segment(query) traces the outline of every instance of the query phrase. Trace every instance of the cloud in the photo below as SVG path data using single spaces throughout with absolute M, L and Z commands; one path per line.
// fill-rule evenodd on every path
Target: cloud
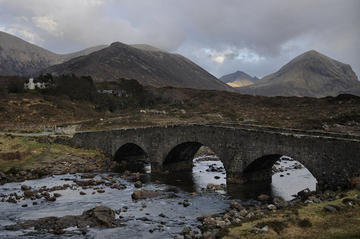
M 273 72 L 292 58 L 305 51 L 314 49 L 351 65 L 360 74 L 360 56 L 359 52 L 360 38 L 360 31 L 357 23 L 360 22 L 360 0 L 305 0 L 299 1 L 277 0 L 255 0 L 251 1 L 239 0 L 181 0 L 155 0 L 149 1 L 119 0 L 27 0 L 25 5 L 23 0 L 0 0 L 0 21 L 5 29 L 34 42 L 44 47 L 57 52 L 67 52 L 99 44 L 108 44 L 115 41 L 121 41 L 127 43 L 147 43 L 163 49 L 183 54 L 217 76 L 237 70 L 244 70 L 254 75 L 261 76 Z
M 41 16 L 37 17 L 33 17 L 32 20 L 37 27 L 48 32 L 50 34 L 56 37 L 61 37 L 63 34 L 63 32 L 59 31 L 57 22 L 53 21 L 55 20 L 50 17 L 46 16 Z
M 6 27 L 0 26 L 0 31 L 6 32 L 10 34 L 18 36 L 27 41 L 34 44 L 40 44 L 44 42 L 44 40 L 38 35 L 26 27 L 19 24 L 13 24 L 8 27 Z
M 226 63 L 226 62 L 234 60 L 238 60 L 244 62 L 258 62 L 264 60 L 265 60 L 265 58 L 258 55 L 250 50 L 246 48 L 241 49 L 233 48 L 227 48 L 223 50 L 209 49 L 204 48 L 206 49 L 200 49 L 197 55 L 202 54 L 207 54 L 207 55 L 211 60 L 220 64 Z
M 35 17 L 32 17 L 32 20 L 37 27 L 46 31 L 50 34 L 56 37 L 61 37 L 63 36 L 63 32 L 58 29 L 58 25 L 51 17 L 45 16 L 39 16 Z

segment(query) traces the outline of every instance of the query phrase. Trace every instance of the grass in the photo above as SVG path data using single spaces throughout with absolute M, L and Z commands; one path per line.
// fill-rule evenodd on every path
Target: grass
M 22 169 L 37 168 L 58 158 L 62 158 L 67 155 L 73 155 L 83 157 L 91 157 L 102 156 L 98 151 L 75 148 L 69 146 L 58 144 L 54 144 L 40 143 L 33 138 L 29 137 L 0 136 L 0 171 L 5 172 L 14 167 Z
M 347 206 L 342 203 L 343 198 L 330 202 L 324 202 L 317 204 L 309 204 L 304 206 L 300 206 L 291 210 L 287 209 L 280 210 L 274 213 L 270 213 L 259 219 L 251 221 L 245 222 L 240 226 L 230 227 L 227 234 L 224 238 L 229 239 L 242 238 L 253 239 L 264 238 L 268 239 L 283 238 L 289 239 L 293 238 L 300 239 L 360 239 L 360 205 L 358 204 L 353 207 Z M 255 234 L 248 231 L 254 227 L 263 228 L 266 224 L 269 228 L 268 232 L 261 234 Z M 335 213 L 330 213 L 323 210 L 324 205 L 333 205 L 338 206 L 342 209 Z M 346 198 L 354 198 L 354 194 L 360 194 L 360 192 L 355 190 L 347 193 Z

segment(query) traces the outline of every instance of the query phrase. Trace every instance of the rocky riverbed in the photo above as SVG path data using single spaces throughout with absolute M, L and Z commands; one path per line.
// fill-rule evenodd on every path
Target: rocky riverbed
M 226 184 L 226 173 L 221 161 L 211 161 L 195 160 L 192 176 L 178 177 L 174 175 L 162 176 L 127 172 L 121 173 L 82 173 L 54 175 L 38 179 L 7 183 L 0 187 L 0 225 L 0 236 L 6 238 L 16 238 L 21 235 L 24 239 L 40 236 L 45 238 L 62 237 L 82 238 L 85 236 L 91 238 L 116 238 L 120 237 L 139 238 L 171 238 L 175 237 L 196 238 L 211 238 L 229 225 L 239 223 L 247 219 L 262 215 L 268 211 L 287 206 L 287 202 L 282 199 L 260 189 L 253 188 L 252 193 L 245 197 L 238 193 L 240 189 L 248 192 L 248 188 L 237 188 L 234 195 Z M 107 207 L 99 211 L 104 212 L 106 217 L 101 214 L 95 213 L 99 207 Z M 285 178 L 275 174 L 273 179 L 284 180 L 290 180 Z M 295 176 L 294 169 L 288 169 Z M 103 220 L 110 222 L 104 225 Z
M 81 174 L 74 174 L 58 175 L 36 180 L 29 180 L 19 183 L 8 183 L 0 187 L 0 194 L 3 201 L 0 205 L 0 225 L 0 234 L 2 238 L 17 238 L 21 235 L 24 239 L 34 236 L 40 236 L 46 238 L 53 238 L 55 233 L 58 237 L 65 237 L 70 235 L 75 238 L 82 238 L 85 234 L 91 238 L 116 238 L 120 237 L 139 238 L 171 238 L 180 234 L 184 226 L 195 228 L 201 224 L 196 218 L 203 215 L 209 215 L 223 211 L 227 206 L 228 202 L 224 196 L 216 193 L 203 194 L 189 193 L 175 187 L 160 183 L 142 183 L 141 187 L 134 185 L 141 180 L 143 175 L 131 173 L 127 174 L 99 174 L 95 175 Z M 104 226 L 100 223 L 92 223 L 99 221 L 97 217 L 88 217 L 90 212 L 99 206 L 109 207 L 114 214 L 114 218 L 110 217 L 111 226 Z M 113 214 L 108 212 L 108 216 Z

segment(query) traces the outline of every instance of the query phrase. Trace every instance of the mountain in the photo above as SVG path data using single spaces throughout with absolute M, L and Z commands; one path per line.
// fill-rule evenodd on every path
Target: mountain
M 278 71 L 263 78 L 252 85 L 239 88 L 237 88 L 237 91 L 244 94 L 249 94 L 269 96 L 304 96 L 315 97 L 336 96 L 342 93 L 350 91 L 356 92 L 360 85 L 357 77 L 350 65 L 345 64 L 330 58 L 318 52 L 311 50 L 298 56 L 285 65 Z
M 88 55 L 72 59 L 64 63 L 49 67 L 42 73 L 50 73 L 57 75 L 73 73 L 79 76 L 84 75 L 91 76 L 96 82 L 109 81 L 114 81 L 120 78 L 135 79 L 144 85 L 149 85 L 158 87 L 167 86 L 203 89 L 224 90 L 233 91 L 233 89 L 225 84 L 209 73 L 197 65 L 186 58 L 178 54 L 172 54 L 162 50 L 146 45 L 127 45 L 119 42 L 115 42 L 108 47 Z
M 58 64 L 79 56 L 85 55 L 90 53 L 101 49 L 106 46 L 98 46 L 90 48 L 77 52 L 69 54 L 57 54 L 47 50 L 25 41 L 19 38 L 4 32 L 0 32 L 0 75 L 5 76 L 15 75 L 20 76 L 30 76 L 38 72 L 43 69 L 55 64 Z
M 246 73 L 242 71 L 237 71 L 231 74 L 225 75 L 219 78 L 221 81 L 227 84 L 232 87 L 242 87 L 254 84 L 258 79 L 257 77 L 252 77 Z
M 339 93 L 346 94 L 350 94 L 360 96 L 360 85 L 356 87 L 355 87 L 345 90 L 342 92 Z

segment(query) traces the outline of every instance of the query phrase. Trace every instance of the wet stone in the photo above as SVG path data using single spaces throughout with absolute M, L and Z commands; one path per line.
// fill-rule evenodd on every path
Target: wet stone
M 53 197 L 48 196 L 44 198 L 48 201 L 56 201 L 56 197 L 52 196 Z
M 161 191 L 147 190 L 136 190 L 138 191 L 134 191 L 132 195 L 132 199 L 137 200 L 139 200 L 149 198 L 156 197 L 160 195 L 161 193 Z
M 239 203 L 234 200 L 232 202 L 231 200 L 230 207 L 230 208 L 235 209 L 239 211 L 240 211 L 245 208 Z
M 183 204 L 184 207 L 187 207 L 191 205 L 191 203 L 189 202 L 190 201 L 184 200 L 182 204 Z
M 56 197 L 60 197 L 63 196 L 59 193 L 54 193 L 54 195 L 53 193 L 54 197 L 58 198 Z
M 140 181 L 136 181 L 134 185 L 136 188 L 141 188 L 142 186 L 142 182 Z
M 21 188 L 22 191 L 27 191 L 31 189 L 31 187 L 26 185 L 22 185 Z

